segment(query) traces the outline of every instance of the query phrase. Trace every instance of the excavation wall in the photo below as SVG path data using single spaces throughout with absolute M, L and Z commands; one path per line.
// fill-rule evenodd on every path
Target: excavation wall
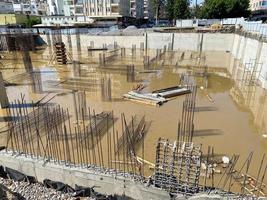
M 62 182 L 69 185 L 74 188 L 76 184 L 81 186 L 90 187 L 94 187 L 94 189 L 102 194 L 112 194 L 125 195 L 134 199 L 153 199 L 158 200 L 165 199 L 169 199 L 169 194 L 162 190 L 158 189 L 154 187 L 145 187 L 142 183 L 133 181 L 129 178 L 125 178 L 122 176 L 109 175 L 108 173 L 101 173 L 96 170 L 90 170 L 80 167 L 69 167 L 63 164 L 61 165 L 41 159 L 26 157 L 22 155 L 12 155 L 4 150 L 0 152 L 0 165 L 16 170 L 28 176 L 32 176 L 36 178 L 38 182 L 43 182 L 44 179 L 50 179 L 50 180 Z
M 237 65 L 240 66 L 244 66 L 248 63 L 252 63 L 254 65 L 261 63 L 260 69 L 256 71 L 260 71 L 259 78 L 263 87 L 267 89 L 267 43 L 257 39 L 252 39 L 248 37 L 235 34 L 209 33 L 149 33 L 142 36 L 96 36 L 81 34 L 77 37 L 77 35 L 62 35 L 62 39 L 67 48 L 72 46 L 72 49 L 77 49 L 85 52 L 89 46 L 93 46 L 95 48 L 100 48 L 104 46 L 114 45 L 118 45 L 118 47 L 132 48 L 134 44 L 135 48 L 156 49 L 161 49 L 165 48 L 171 50 L 187 51 L 204 53 L 206 58 L 206 66 L 213 67 L 225 68 L 232 74 Z M 45 35 L 40 36 L 47 42 L 47 36 Z M 52 36 L 50 36 L 50 40 L 52 40 Z

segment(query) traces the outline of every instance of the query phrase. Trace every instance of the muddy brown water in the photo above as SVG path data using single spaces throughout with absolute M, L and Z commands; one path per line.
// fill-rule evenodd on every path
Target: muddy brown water
M 241 157 L 238 165 L 239 168 L 252 150 L 254 153 L 252 163 L 248 172 L 256 177 L 258 171 L 261 159 L 264 153 L 267 153 L 267 138 L 263 137 L 267 134 L 267 96 L 266 91 L 257 86 L 244 90 L 237 89 L 235 80 L 232 80 L 228 73 L 219 72 L 221 73 L 210 73 L 208 77 L 208 89 L 201 88 L 205 85 L 204 79 L 200 77 L 195 78 L 198 85 L 195 118 L 195 134 L 193 140 L 196 143 L 201 143 L 203 153 L 207 153 L 207 146 L 213 146 L 216 154 L 231 156 L 238 153 Z M 146 85 L 145 91 L 152 91 L 158 89 L 176 85 L 179 81 L 179 74 L 187 69 L 168 66 L 159 69 L 157 67 L 155 73 L 138 73 L 136 76 L 136 82 L 127 82 L 125 73 L 111 71 L 99 70 L 95 64 L 89 63 L 85 64 L 81 64 L 81 78 L 86 80 L 99 79 L 103 77 L 111 78 L 112 84 L 112 101 L 108 102 L 101 100 L 101 93 L 97 87 L 91 87 L 94 89 L 86 91 L 87 106 L 89 106 L 97 112 L 113 110 L 116 117 L 120 117 L 120 113 L 124 113 L 128 119 L 135 114 L 139 116 L 145 115 L 146 120 L 152 123 L 145 137 L 145 159 L 151 162 L 155 161 L 155 147 L 159 137 L 165 138 L 174 141 L 176 138 L 178 120 L 181 120 L 182 104 L 185 96 L 180 96 L 171 100 L 160 107 L 156 107 L 123 100 L 122 95 L 132 89 L 136 84 L 141 83 Z M 69 108 L 72 116 L 74 115 L 73 102 L 73 96 L 69 93 L 72 88 L 79 89 L 79 83 L 75 86 L 51 86 L 48 81 L 55 81 L 66 80 L 74 76 L 72 65 L 60 66 L 52 64 L 48 64 L 48 60 L 40 59 L 40 53 L 36 53 L 32 55 L 34 68 L 40 70 L 39 84 L 41 84 L 42 92 L 38 94 L 33 92 L 33 85 L 31 85 L 31 78 L 26 75 L 21 77 L 16 75 L 24 73 L 23 64 L 19 61 L 9 60 L 3 61 L 4 66 L 12 67 L 8 69 L 1 68 L 1 70 L 5 79 L 20 84 L 17 86 L 8 86 L 7 91 L 10 101 L 20 97 L 20 93 L 25 94 L 25 98 L 29 101 L 33 100 L 36 101 L 40 99 L 48 92 L 67 92 L 63 95 L 59 95 L 51 101 Z M 121 129 L 119 120 L 115 125 L 116 129 Z M 1 116 L 5 116 L 5 110 L 0 111 Z M 1 145 L 5 144 L 5 139 L 1 138 Z M 136 71 L 142 71 L 141 67 L 136 67 Z M 2 127 L 6 124 L 1 120 L 0 126 Z M 141 155 L 141 150 L 139 147 L 137 154 Z M 127 61 L 119 62 L 127 65 Z M 267 182 L 267 176 L 264 181 Z

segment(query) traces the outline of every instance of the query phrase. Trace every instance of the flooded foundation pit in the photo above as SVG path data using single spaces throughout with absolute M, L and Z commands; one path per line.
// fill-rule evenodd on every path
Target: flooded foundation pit
M 49 53 L 49 47 L 45 49 L 30 53 L 34 69 L 32 73 L 26 73 L 22 62 L 20 53 L 7 53 L 1 61 L 1 70 L 5 81 L 9 83 L 7 87 L 7 94 L 10 102 L 20 99 L 22 95 L 26 102 L 37 102 L 43 98 L 50 99 L 49 103 L 59 104 L 63 108 L 68 108 L 72 121 L 75 121 L 75 115 L 73 91 L 85 91 L 86 105 L 97 113 L 104 111 L 113 111 L 116 118 L 120 118 L 123 112 L 129 121 L 133 115 L 140 117 L 144 116 L 149 125 L 144 138 L 144 159 L 152 163 L 155 163 L 156 147 L 159 137 L 174 141 L 177 137 L 178 122 L 182 117 L 182 107 L 185 95 L 178 96 L 157 107 L 124 100 L 122 96 L 138 84 L 146 86 L 143 91 L 147 92 L 178 85 L 180 84 L 181 74 L 188 73 L 194 78 L 197 85 L 197 91 L 194 121 L 194 133 L 193 142 L 202 144 L 202 151 L 205 155 L 209 146 L 214 147 L 214 154 L 219 157 L 225 156 L 241 155 L 237 166 L 241 168 L 250 152 L 254 153 L 251 165 L 249 169 L 249 174 L 257 176 L 262 157 L 267 151 L 267 138 L 263 137 L 267 134 L 267 98 L 266 91 L 256 84 L 252 85 L 246 85 L 237 69 L 230 69 L 230 61 L 235 59 L 231 55 L 223 52 L 212 58 L 212 63 L 217 62 L 216 68 L 207 64 L 205 51 L 200 56 L 198 52 L 184 51 L 165 52 L 147 66 L 144 66 L 144 55 L 151 58 L 157 56 L 157 50 L 142 51 L 138 48 L 134 53 L 132 49 L 126 49 L 124 54 L 120 52 L 103 63 L 99 63 L 100 54 L 104 55 L 104 51 L 91 52 L 85 51 L 68 50 L 71 60 L 67 65 L 57 65 Z M 6 110 L 1 108 L 1 145 L 6 145 L 6 134 L 5 129 L 7 125 Z M 107 81 L 110 80 L 111 85 L 110 90 L 112 95 L 107 98 L 101 89 L 101 81 Z M 101 139 L 104 157 L 104 161 L 107 157 L 107 137 L 105 133 Z M 121 135 L 121 120 L 116 120 L 115 128 Z M 136 146 L 136 154 L 141 156 L 142 152 L 141 143 Z M 126 68 L 130 65 L 134 65 L 134 74 L 129 74 Z M 146 167 L 144 172 L 148 176 L 153 172 Z M 222 175 L 216 175 L 215 182 L 219 180 Z M 237 71 L 233 77 L 233 70 Z M 201 183 L 205 178 L 201 177 Z M 218 67 L 221 63 L 222 67 Z

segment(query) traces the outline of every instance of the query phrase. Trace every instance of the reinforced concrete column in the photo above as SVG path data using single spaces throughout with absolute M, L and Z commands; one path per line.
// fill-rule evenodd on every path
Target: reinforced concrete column
M 171 41 L 171 48 L 172 52 L 174 49 L 174 38 L 175 34 L 173 33 L 172 32 Z

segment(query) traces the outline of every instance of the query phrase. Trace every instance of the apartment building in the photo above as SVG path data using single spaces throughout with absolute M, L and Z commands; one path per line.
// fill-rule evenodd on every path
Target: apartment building
M 0 1 L 0 13 L 3 14 L 7 14 L 14 13 L 13 5 L 12 2 L 6 1 L 2 1 L 4 0 Z
M 267 10 L 267 0 L 251 0 L 250 7 L 251 5 L 251 10 L 254 11 Z
M 138 19 L 143 19 L 144 17 L 144 0 L 130 0 L 130 16 L 135 18 Z
M 250 0 L 250 5 L 252 13 L 253 18 L 251 19 L 256 20 L 260 20 L 267 21 L 267 0 Z
M 64 4 L 63 0 L 47 0 L 48 7 L 47 11 L 47 15 L 64 15 Z
M 85 13 L 83 14 L 92 18 L 110 18 L 128 17 L 130 14 L 130 4 L 129 0 L 84 0 L 84 1 L 83 5 L 81 2 L 83 0 L 77 0 L 77 2 L 74 6 L 74 11 L 77 16 L 83 12 Z
M 31 0 L 27 1 L 14 1 L 13 4 L 14 12 L 18 14 L 38 15 L 46 15 L 47 9 L 48 4 L 47 6 L 46 0 Z
M 56 6 L 54 2 L 54 6 L 49 5 L 52 9 L 53 13 L 57 13 L 58 7 L 64 10 L 63 11 L 65 16 L 60 16 L 57 14 L 49 14 L 52 15 L 57 15 L 59 16 L 52 16 L 42 17 L 42 24 L 81 24 L 92 23 L 93 20 L 99 24 L 103 24 L 106 25 L 110 23 L 111 25 L 116 23 L 120 21 L 125 17 L 130 17 L 130 1 L 128 0 L 69 0 L 62 0 L 62 7 Z M 58 0 L 48 0 L 50 1 L 60 1 Z M 53 2 L 49 2 L 50 5 Z M 57 8 L 53 10 L 54 7 Z
M 143 0 L 144 4 L 143 2 L 144 6 L 142 7 L 144 7 L 143 12 L 144 12 L 143 16 L 145 17 L 143 18 L 149 20 L 154 18 L 153 6 L 152 1 L 153 0 Z

